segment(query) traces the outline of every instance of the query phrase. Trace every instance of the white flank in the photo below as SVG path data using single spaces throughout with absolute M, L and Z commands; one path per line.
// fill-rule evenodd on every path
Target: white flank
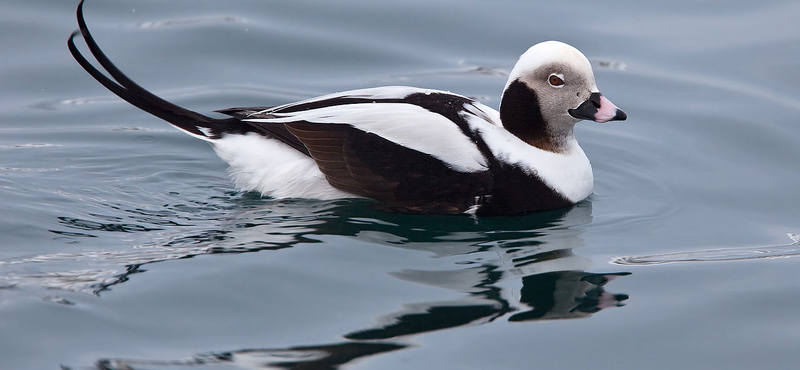
M 297 121 L 303 121 L 321 124 L 348 124 L 366 132 L 375 134 L 395 143 L 430 155 L 442 161 L 452 169 L 463 172 L 474 172 L 486 170 L 487 162 L 474 143 L 451 121 L 443 116 L 429 111 L 416 105 L 395 103 L 364 103 L 328 107 L 286 114 L 274 114 L 276 118 L 260 119 L 247 119 L 243 121 L 270 123 L 287 123 Z
M 359 197 L 339 190 L 330 185 L 313 160 L 292 148 L 276 140 L 250 133 L 246 135 L 228 135 L 218 140 L 213 140 L 213 146 L 218 155 L 225 161 L 230 164 L 229 170 L 236 186 L 247 191 L 258 191 L 265 195 L 277 198 L 306 198 L 327 200 L 345 198 L 354 198 Z

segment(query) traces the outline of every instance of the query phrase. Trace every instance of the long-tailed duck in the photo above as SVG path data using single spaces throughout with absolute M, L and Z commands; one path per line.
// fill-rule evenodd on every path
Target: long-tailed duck
M 274 107 L 233 108 L 217 111 L 231 118 L 213 118 L 175 105 L 149 92 L 124 75 L 100 49 L 87 28 L 80 0 L 77 10 L 79 29 L 68 39 L 68 47 L 77 62 L 100 83 L 122 99 L 195 137 L 209 142 L 221 158 L 229 163 L 232 176 L 238 187 L 272 197 L 328 199 L 365 197 L 375 199 L 395 210 L 418 213 L 498 215 L 521 214 L 567 207 L 587 198 L 594 188 L 591 165 L 573 133 L 574 124 L 585 119 L 601 122 L 626 119 L 626 114 L 598 92 L 590 63 L 580 51 L 562 42 L 548 41 L 531 46 L 521 57 L 511 71 L 502 96 L 499 112 L 470 98 L 444 91 L 396 86 L 347 91 Z M 77 49 L 73 39 L 81 34 L 91 53 L 110 78 L 93 66 Z

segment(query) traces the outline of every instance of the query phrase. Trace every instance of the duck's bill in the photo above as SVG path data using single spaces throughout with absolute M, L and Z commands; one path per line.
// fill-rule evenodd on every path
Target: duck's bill
M 597 122 L 605 122 L 617 120 L 627 120 L 627 114 L 623 111 L 615 106 L 611 101 L 598 92 L 596 92 L 591 94 L 589 99 L 581 104 L 576 109 L 569 109 L 568 112 L 573 118 L 591 120 Z

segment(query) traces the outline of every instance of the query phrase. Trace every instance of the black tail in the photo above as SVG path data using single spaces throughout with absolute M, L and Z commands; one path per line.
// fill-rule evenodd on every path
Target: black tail
M 302 143 L 288 131 L 283 124 L 262 125 L 241 121 L 242 117 L 238 117 L 231 112 L 238 112 L 242 109 L 233 109 L 225 110 L 227 114 L 234 115 L 234 118 L 220 119 L 215 119 L 181 107 L 167 101 L 153 94 L 134 82 L 118 69 L 100 49 L 88 29 L 83 14 L 83 6 L 84 0 L 80 0 L 76 13 L 80 31 L 73 32 L 68 40 L 68 48 L 75 59 L 88 73 L 109 90 L 127 102 L 143 110 L 168 122 L 174 126 L 196 137 L 206 140 L 218 139 L 228 134 L 238 134 L 255 133 L 277 139 L 304 154 L 309 155 L 308 151 Z M 78 50 L 74 42 L 75 36 L 82 35 L 91 53 L 97 61 L 113 79 L 108 77 L 92 65 Z
M 73 32 L 68 41 L 69 50 L 77 61 L 88 73 L 109 90 L 127 102 L 153 115 L 165 120 L 171 124 L 197 137 L 211 139 L 215 138 L 210 132 L 217 131 L 220 126 L 229 126 L 240 121 L 233 119 L 215 119 L 181 107 L 167 101 L 149 92 L 134 82 L 118 69 L 100 49 L 88 29 L 83 14 L 83 6 L 84 0 L 80 0 L 76 13 L 80 31 Z M 108 77 L 93 66 L 78 50 L 73 40 L 78 34 L 82 35 L 89 49 L 94 57 L 113 79 Z M 206 127 L 212 129 L 207 135 L 198 127 Z

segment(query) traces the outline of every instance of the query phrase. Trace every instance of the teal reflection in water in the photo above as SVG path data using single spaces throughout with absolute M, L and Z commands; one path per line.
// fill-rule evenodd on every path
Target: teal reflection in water
M 290 207 L 257 208 L 237 213 L 235 217 L 221 222 L 218 230 L 207 230 L 177 237 L 159 246 L 149 246 L 108 258 L 100 255 L 60 256 L 65 259 L 96 259 L 125 265 L 125 271 L 109 281 L 82 281 L 96 294 L 134 278 L 134 274 L 147 272 L 146 265 L 207 254 L 280 253 L 285 248 L 304 248 L 296 244 L 314 243 L 327 235 L 347 236 L 355 241 L 403 249 L 433 255 L 438 259 L 453 260 L 436 270 L 405 269 L 386 273 L 404 282 L 425 285 L 458 293 L 457 299 L 405 303 L 395 311 L 365 320 L 366 325 L 341 334 L 343 342 L 278 348 L 229 350 L 199 355 L 184 361 L 159 361 L 108 359 L 99 360 L 98 366 L 111 369 L 140 368 L 169 365 L 190 367 L 226 363 L 242 366 L 256 360 L 257 368 L 283 368 L 332 369 L 360 358 L 399 350 L 409 346 L 409 338 L 432 332 L 476 325 L 488 325 L 501 319 L 513 322 L 586 318 L 603 309 L 622 306 L 628 295 L 608 292 L 604 287 L 613 279 L 631 274 L 627 272 L 593 273 L 590 260 L 574 252 L 585 244 L 580 237 L 582 227 L 591 221 L 591 202 L 584 202 L 573 208 L 523 217 L 478 219 L 467 217 L 407 215 L 388 213 L 365 201 L 341 202 L 292 202 Z M 105 231 L 120 231 L 115 227 L 101 227 Z M 35 261 L 46 262 L 47 256 L 41 256 Z M 312 268 L 317 262 L 310 260 L 307 267 Z M 207 235 L 220 235 L 211 241 Z

